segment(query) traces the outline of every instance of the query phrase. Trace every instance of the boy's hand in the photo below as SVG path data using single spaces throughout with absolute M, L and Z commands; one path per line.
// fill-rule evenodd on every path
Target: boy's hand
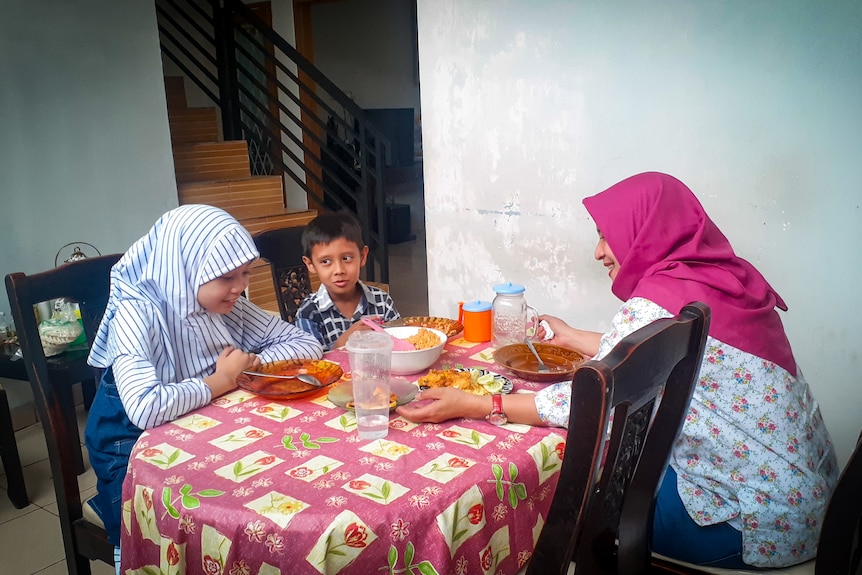
M 360 321 L 356 321 L 351 327 L 341 334 L 337 340 L 333 344 L 332 348 L 335 349 L 340 347 L 345 346 L 351 334 L 360 331 L 364 331 L 372 329 Z

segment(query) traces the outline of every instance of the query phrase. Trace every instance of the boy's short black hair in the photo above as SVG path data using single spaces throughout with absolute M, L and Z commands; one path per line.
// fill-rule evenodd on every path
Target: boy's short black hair
M 349 212 L 341 211 L 337 212 L 326 212 L 319 215 L 309 222 L 303 231 L 301 241 L 305 257 L 311 258 L 312 247 L 319 244 L 327 244 L 339 238 L 343 238 L 356 244 L 361 251 L 365 244 L 363 240 L 360 224 L 356 217 Z

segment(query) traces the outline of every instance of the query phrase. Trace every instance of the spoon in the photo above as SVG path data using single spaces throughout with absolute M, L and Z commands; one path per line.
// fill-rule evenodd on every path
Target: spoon
M 416 349 L 414 345 L 407 341 L 390 335 L 393 340 L 393 351 L 413 351 Z M 363 317 L 360 321 L 375 331 L 383 332 L 389 334 L 381 326 L 369 318 Z
M 532 343 L 529 339 L 525 339 L 524 341 L 527 346 L 538 361 L 539 365 L 538 368 L 538 372 L 543 373 L 547 373 L 551 371 L 546 365 L 541 358 L 534 347 Z
M 303 373 L 292 375 L 283 375 L 249 371 L 246 370 L 241 373 L 251 376 L 256 376 L 269 378 L 286 379 L 297 379 L 307 384 L 322 388 L 324 385 L 319 379 L 312 375 Z

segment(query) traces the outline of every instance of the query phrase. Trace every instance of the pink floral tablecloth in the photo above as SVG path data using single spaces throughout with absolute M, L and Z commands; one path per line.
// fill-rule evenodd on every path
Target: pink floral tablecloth
M 313 574 L 369 575 L 378 573 L 514 575 L 530 557 L 556 487 L 566 430 L 513 425 L 496 427 L 483 421 L 456 420 L 440 424 L 416 424 L 392 414 L 387 438 L 370 441 L 358 439 L 354 415 L 329 402 L 325 392 L 310 398 L 279 402 L 237 390 L 182 418 L 144 433 L 133 450 L 123 494 L 122 571 L 128 575 L 142 573 Z M 515 392 L 538 390 L 542 385 L 513 378 L 493 362 L 492 350 L 486 345 L 458 340 L 450 341 L 435 367 L 477 366 L 504 374 L 514 382 Z M 336 349 L 326 357 L 341 364 L 349 378 L 347 353 Z

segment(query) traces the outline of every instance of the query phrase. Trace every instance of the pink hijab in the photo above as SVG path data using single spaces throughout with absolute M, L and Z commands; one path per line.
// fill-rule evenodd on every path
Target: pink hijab
M 619 271 L 612 285 L 612 292 L 623 301 L 636 297 L 647 298 L 676 315 L 688 302 L 701 301 L 710 306 L 712 312 L 710 335 L 727 344 L 777 364 L 795 376 L 796 364 L 780 318 L 774 307 L 787 311 L 786 304 L 765 279 L 748 261 L 736 256 L 728 240 L 709 218 L 694 195 L 682 182 L 666 174 L 650 172 L 630 177 L 583 202 L 620 264 Z

